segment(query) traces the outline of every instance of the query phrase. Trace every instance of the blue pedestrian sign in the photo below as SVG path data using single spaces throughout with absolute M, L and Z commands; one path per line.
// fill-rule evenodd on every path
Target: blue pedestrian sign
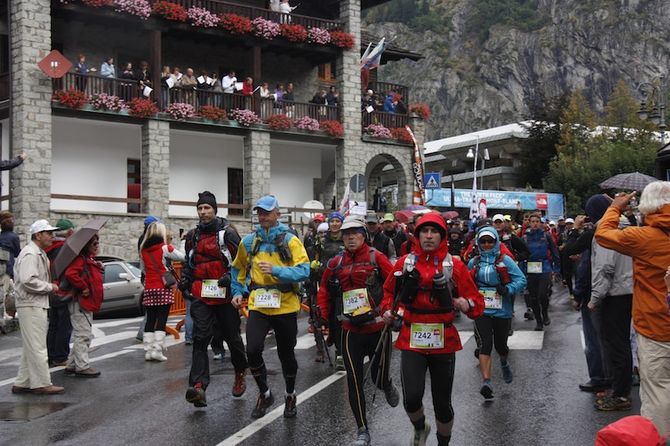
M 437 172 L 429 172 L 424 175 L 424 185 L 425 189 L 437 189 L 441 188 L 441 173 Z

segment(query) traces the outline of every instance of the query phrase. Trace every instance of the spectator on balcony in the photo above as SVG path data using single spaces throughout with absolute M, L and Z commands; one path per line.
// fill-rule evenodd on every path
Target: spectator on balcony
M 400 114 L 407 114 L 408 112 L 407 107 L 402 99 L 402 95 L 398 95 L 398 100 L 395 113 Z
M 100 72 L 101 77 L 111 78 L 115 78 L 116 76 L 116 70 L 114 64 L 114 60 L 112 57 L 108 57 L 101 65 Z
M 339 94 L 337 91 L 335 86 L 330 86 L 329 91 L 325 98 L 326 100 L 326 105 L 332 106 L 336 106 L 338 103 Z
M 365 96 L 363 96 L 362 101 L 362 111 L 367 111 L 369 106 L 370 107 L 374 107 L 372 108 L 374 109 L 376 105 L 374 91 L 370 89 L 368 89 Z
M 295 105 L 293 104 L 295 100 L 294 95 L 294 90 L 293 83 L 289 82 L 284 93 L 282 99 L 283 104 L 284 102 L 285 113 L 289 118 L 293 118 Z
M 135 75 L 138 82 L 139 87 L 140 95 L 148 97 L 145 93 L 145 87 L 153 88 L 151 75 L 148 62 L 144 61 L 140 61 L 140 66 Z
M 227 75 L 223 77 L 221 81 L 223 90 L 224 94 L 225 93 L 231 94 L 235 92 L 235 84 L 237 81 L 235 70 L 231 70 Z
M 77 75 L 75 79 L 75 84 L 77 89 L 81 91 L 85 91 L 87 85 L 87 81 L 86 77 L 89 72 L 94 72 L 97 70 L 94 68 L 88 68 L 85 55 L 79 53 L 78 61 L 75 67 L 75 72 Z
M 268 9 L 269 9 L 274 12 L 279 12 L 280 10 L 280 0 L 269 0 L 268 5 Z
M 297 8 L 297 6 L 293 7 L 289 5 L 289 0 L 281 0 L 279 7 L 279 11 L 282 15 L 280 19 L 281 23 L 290 23 L 291 21 L 290 15 L 293 10 Z
M 250 77 L 246 77 L 244 83 L 243 82 L 242 94 L 245 96 L 250 96 L 253 94 L 254 88 L 253 83 L 253 79 Z
M 278 108 L 281 109 L 282 107 L 282 102 L 284 94 L 284 88 L 283 84 L 279 83 L 276 86 L 274 93 L 274 100 L 275 98 L 274 108 Z
M 181 72 L 180 67 L 176 66 L 173 69 L 173 76 L 175 80 L 175 82 L 179 82 L 183 76 L 183 75 Z
M 121 88 L 120 95 L 125 101 L 129 101 L 132 99 L 133 95 L 132 91 L 134 87 L 134 83 L 126 82 L 121 82 L 120 87 Z M 133 70 L 132 63 L 127 62 L 124 67 L 119 77 L 123 79 L 135 81 L 135 74 Z
M 223 88 L 222 87 L 221 82 L 216 73 L 212 73 L 212 77 L 211 90 L 213 94 L 212 99 L 213 105 L 216 107 L 221 107 L 222 101 Z
M 269 85 L 267 82 L 263 82 L 259 88 L 259 92 L 261 100 L 261 118 L 266 119 L 271 115 L 272 103 L 270 99 L 272 95 L 269 89 Z
M 197 91 L 198 101 L 200 106 L 207 105 L 211 105 L 209 99 L 211 96 L 208 92 L 211 88 L 211 84 L 212 80 L 209 76 L 208 70 L 201 70 L 200 76 L 196 79 L 197 83 Z M 196 108 L 197 110 L 196 104 L 193 104 Z
M 384 103 L 383 110 L 388 113 L 395 113 L 397 108 L 398 102 L 398 95 L 391 92 L 387 95 Z
M 326 105 L 326 101 L 327 93 L 325 89 L 321 89 L 319 92 L 315 93 L 315 94 L 310 101 L 310 103 L 322 105 Z
M 179 89 L 179 99 L 174 98 L 177 102 L 181 102 L 192 103 L 194 95 L 193 92 L 197 85 L 197 80 L 194 75 L 194 72 L 192 68 L 187 68 L 186 74 L 182 76 L 180 81 L 178 83 Z

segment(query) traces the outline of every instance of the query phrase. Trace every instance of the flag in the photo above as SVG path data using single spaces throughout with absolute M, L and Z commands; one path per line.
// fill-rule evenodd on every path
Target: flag
M 382 38 L 375 47 L 369 53 L 365 54 L 361 59 L 361 70 L 365 69 L 370 70 L 379 67 L 381 60 L 382 55 L 385 49 L 385 38 Z
M 453 179 L 453 173 L 451 176 L 451 184 L 450 197 L 451 209 L 454 210 L 455 210 L 455 187 Z
M 361 57 L 360 62 L 361 70 L 363 66 L 364 65 L 364 61 L 366 61 L 370 53 L 372 43 L 370 42 L 364 53 Z
M 345 216 L 349 215 L 350 209 L 350 186 L 348 181 L 342 199 L 339 211 Z
M 425 205 L 424 179 L 424 169 L 423 162 L 420 150 L 414 134 L 409 126 L 405 126 L 406 129 L 410 135 L 414 144 L 413 169 L 415 180 L 414 204 Z
M 477 136 L 475 151 L 474 164 L 473 174 L 472 197 L 469 216 L 470 220 L 479 216 L 479 205 L 477 201 L 477 164 L 479 141 L 479 136 Z

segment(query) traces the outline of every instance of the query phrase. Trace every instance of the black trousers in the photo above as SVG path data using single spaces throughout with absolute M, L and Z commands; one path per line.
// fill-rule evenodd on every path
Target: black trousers
M 480 354 L 486 355 L 490 356 L 494 345 L 497 353 L 502 357 L 507 356 L 509 352 L 507 344 L 509 324 L 511 319 L 505 319 L 483 315 L 475 320 L 475 334 Z
M 215 323 L 219 324 L 223 331 L 223 336 L 230 349 L 231 361 L 236 373 L 244 372 L 248 366 L 243 342 L 240 333 L 240 317 L 238 311 L 231 304 L 209 305 L 197 298 L 191 305 L 191 316 L 193 320 L 193 345 L 192 362 L 189 377 L 189 385 L 200 383 L 206 389 L 210 382 L 209 371 L 209 358 L 207 352 L 208 346 L 214 334 Z
M 632 356 L 630 340 L 630 326 L 632 306 L 632 295 L 608 296 L 602 300 L 601 339 L 604 355 L 608 365 L 608 370 L 612 380 L 612 394 L 616 397 L 629 397 L 632 384 Z
M 384 347 L 378 357 L 373 357 L 377 345 L 381 336 L 381 331 L 367 334 L 362 334 L 343 329 L 342 343 L 344 363 L 347 374 L 348 392 L 350 406 L 354 415 L 358 427 L 367 427 L 366 406 L 363 381 L 365 373 L 364 360 L 366 356 L 372 360 L 370 367 L 370 381 L 376 384 L 378 373 L 381 369 L 378 386 L 381 390 L 390 386 L 389 371 L 391 352 L 390 332 Z
M 67 360 L 70 352 L 69 343 L 72 331 L 72 328 L 68 306 L 67 304 L 48 308 L 48 320 L 49 322 L 47 336 L 47 340 L 48 360 L 55 361 L 61 362 Z
M 546 315 L 548 310 L 549 296 L 548 290 L 551 285 L 551 272 L 536 274 L 527 274 L 527 285 L 532 309 L 537 323 L 541 324 L 543 320 L 543 315 Z
M 145 332 L 164 331 L 168 317 L 170 308 L 171 305 L 156 305 L 154 306 L 145 306 L 146 311 L 146 315 Z
M 447 423 L 453 420 L 454 414 L 451 399 L 455 365 L 455 353 L 427 355 L 411 351 L 403 350 L 401 354 L 401 375 L 403 391 L 403 404 L 407 413 L 414 413 L 423 407 L 422 401 L 425 389 L 425 378 L 426 370 L 430 370 L 431 380 L 431 390 L 434 409 L 437 421 L 441 423 Z
M 297 313 L 292 313 L 270 316 L 255 310 L 250 310 L 246 328 L 247 348 L 247 354 L 249 361 L 249 367 L 262 394 L 268 390 L 267 379 L 267 371 L 263 358 L 264 343 L 269 330 L 273 329 L 276 341 L 278 354 L 281 364 L 287 392 L 293 393 L 298 366 L 294 352 L 297 334 Z

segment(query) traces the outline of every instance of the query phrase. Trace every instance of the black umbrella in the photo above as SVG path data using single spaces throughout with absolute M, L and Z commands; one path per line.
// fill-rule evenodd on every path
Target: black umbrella
M 637 172 L 627 173 L 616 175 L 606 180 L 599 184 L 602 189 L 617 189 L 633 191 L 641 191 L 649 184 L 658 180 L 657 178 Z
M 66 239 L 58 254 L 52 263 L 52 268 L 55 278 L 60 277 L 71 263 L 81 252 L 88 242 L 94 237 L 107 221 L 107 218 L 97 218 L 90 221 L 84 225 L 72 235 Z

